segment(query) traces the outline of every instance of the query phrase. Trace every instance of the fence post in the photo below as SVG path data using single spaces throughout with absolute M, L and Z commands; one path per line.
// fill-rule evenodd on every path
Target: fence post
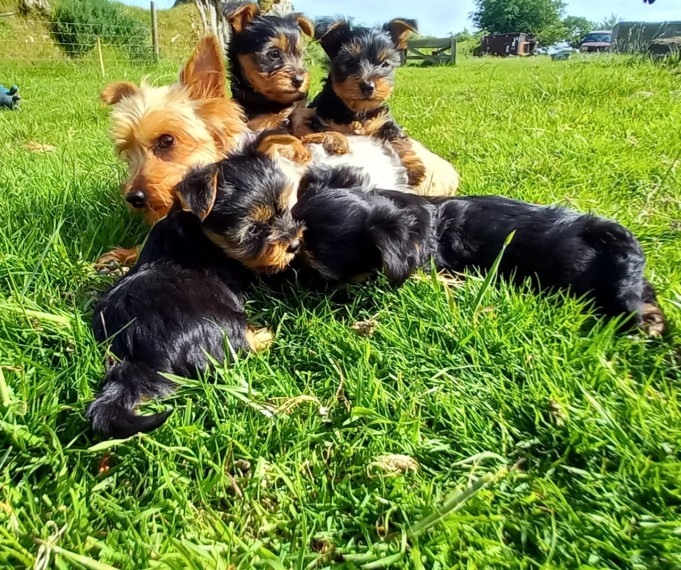
M 455 38 L 452 34 L 451 38 L 451 42 L 450 46 L 451 54 L 450 61 L 451 65 L 455 65 L 456 63 L 456 59 L 457 53 L 456 55 L 457 43 Z
M 152 1 L 150 3 L 151 18 L 152 34 L 152 43 L 155 60 L 159 60 L 159 49 L 158 32 L 157 15 L 155 3 L 156 2 Z
M 96 41 L 96 43 L 98 55 L 102 77 L 103 78 L 105 78 L 105 71 L 103 55 L 101 45 L 101 41 L 99 36 L 97 36 Z

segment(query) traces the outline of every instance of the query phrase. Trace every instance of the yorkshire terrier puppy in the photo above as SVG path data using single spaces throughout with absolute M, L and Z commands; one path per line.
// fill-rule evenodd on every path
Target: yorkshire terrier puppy
M 495 196 L 482 196 L 429 198 L 392 191 L 365 192 L 361 175 L 348 169 L 331 174 L 312 175 L 302 184 L 303 191 L 293 210 L 294 217 L 305 226 L 301 259 L 328 280 L 345 281 L 380 270 L 395 284 L 401 284 L 416 268 L 428 266 L 432 258 L 438 270 L 457 272 L 475 268 L 490 270 L 510 233 L 516 232 L 501 259 L 498 273 L 518 283 L 528 280 L 540 290 L 568 290 L 575 295 L 589 297 L 605 316 L 633 315 L 633 321 L 655 337 L 665 331 L 665 320 L 652 287 L 644 277 L 645 258 L 640 244 L 629 230 L 612 221 L 590 215 L 582 215 L 563 208 L 539 206 Z
M 178 195 L 192 197 L 193 201 L 184 203 L 198 214 L 207 212 L 202 225 L 205 235 L 229 257 L 258 273 L 274 273 L 284 270 L 292 261 L 300 246 L 303 228 L 301 223 L 293 219 L 291 209 L 297 197 L 297 189 L 305 167 L 311 160 L 311 153 L 298 139 L 284 132 L 264 132 L 240 151 L 232 154 L 222 161 L 190 172 L 178 187 Z
M 309 89 L 310 79 L 303 59 L 306 43 L 304 36 L 312 37 L 314 33 L 313 24 L 301 14 L 296 13 L 283 16 L 261 14 L 257 3 L 243 3 L 233 2 L 224 5 L 223 14 L 229 25 L 230 38 L 227 50 L 232 96 L 244 108 L 250 129 L 255 131 L 286 128 L 292 111 L 298 106 L 304 106 Z
M 148 432 L 162 425 L 171 412 L 167 411 L 151 415 L 137 415 L 134 410 L 141 401 L 166 395 L 173 389 L 173 382 L 160 374 L 167 373 L 194 378 L 208 367 L 210 357 L 222 361 L 230 359 L 230 349 L 237 352 L 259 350 L 269 343 L 271 336 L 267 331 L 257 331 L 248 326 L 244 310 L 244 289 L 248 283 L 250 274 L 237 262 L 226 259 L 222 251 L 207 238 L 202 229 L 200 218 L 193 213 L 174 210 L 153 227 L 136 264 L 96 305 L 93 321 L 93 331 L 98 342 L 109 342 L 112 362 L 105 376 L 99 393 L 86 412 L 94 430 L 110 437 L 128 437 L 139 432 Z M 186 196 L 187 204 L 196 201 L 194 197 Z
M 311 159 L 309 153 L 300 141 L 288 134 L 265 133 L 218 163 L 191 171 L 173 191 L 178 203 L 169 214 L 154 226 L 134 268 L 113 287 L 96 306 L 93 322 L 94 337 L 100 342 L 108 341 L 115 361 L 105 376 L 101 391 L 87 411 L 94 429 L 108 436 L 125 437 L 154 429 L 164 422 L 170 412 L 140 416 L 133 411 L 141 400 L 163 396 L 172 390 L 174 384 L 159 374 L 164 372 L 194 378 L 208 367 L 209 357 L 222 361 L 229 358 L 229 347 L 235 351 L 260 350 L 272 339 L 268 331 L 256 331 L 247 325 L 243 295 L 252 274 L 247 268 L 263 273 L 278 272 L 287 267 L 300 247 L 302 224 L 292 218 L 291 209 L 300 175 L 296 170 Z
M 149 222 L 153 223 L 165 216 L 176 201 L 174 189 L 192 167 L 215 162 L 237 147 L 247 132 L 247 127 L 239 105 L 227 97 L 224 60 L 217 38 L 209 35 L 200 40 L 192 56 L 181 71 L 179 82 L 169 86 L 155 87 L 144 84 L 138 86 L 129 82 L 118 82 L 107 85 L 101 93 L 101 99 L 112 107 L 112 136 L 115 148 L 128 167 L 129 176 L 122 189 L 125 198 L 132 208 L 145 214 Z M 113 262 L 128 263 L 136 258 L 136 248 L 128 249 L 119 248 L 100 257 L 99 264 Z
M 315 36 L 330 59 L 329 72 L 321 92 L 310 105 L 310 109 L 296 111 L 292 117 L 293 133 L 300 137 L 310 132 L 335 131 L 376 137 L 390 142 L 396 150 L 408 172 L 409 184 L 420 194 L 453 193 L 458 186 L 459 177 L 452 166 L 426 149 L 419 143 L 408 138 L 391 115 L 387 102 L 394 88 L 395 71 L 400 64 L 400 52 L 407 48 L 407 39 L 417 29 L 415 20 L 394 19 L 379 29 L 356 27 L 345 21 L 322 21 L 315 27 Z

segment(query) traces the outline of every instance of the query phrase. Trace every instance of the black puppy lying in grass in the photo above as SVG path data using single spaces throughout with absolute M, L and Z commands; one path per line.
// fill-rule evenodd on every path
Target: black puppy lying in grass
M 416 268 L 428 266 L 432 257 L 437 269 L 456 272 L 471 268 L 488 270 L 492 268 L 510 233 L 515 232 L 500 261 L 499 273 L 517 283 L 529 279 L 536 287 L 544 290 L 567 289 L 576 295 L 591 298 L 600 312 L 609 317 L 632 315 L 634 323 L 656 337 L 665 331 L 665 320 L 652 287 L 644 277 L 645 261 L 641 246 L 629 230 L 612 221 L 590 215 L 582 215 L 563 208 L 534 205 L 496 196 L 442 197 L 424 197 L 392 191 L 365 191 L 363 177 L 351 168 L 331 170 L 312 169 L 301 184 L 299 199 L 292 212 L 305 226 L 301 259 L 325 278 L 336 281 L 349 281 L 381 269 L 392 283 L 401 284 Z
M 258 349 L 263 340 L 262 335 L 248 327 L 244 310 L 244 290 L 248 283 L 248 275 L 238 262 L 225 259 L 224 255 L 202 232 L 200 220 L 192 213 L 177 210 L 154 226 L 134 268 L 114 286 L 95 308 L 93 329 L 97 342 L 110 341 L 110 350 L 115 360 L 105 376 L 100 393 L 86 412 L 94 429 L 108 436 L 127 437 L 135 433 L 151 431 L 164 423 L 171 411 L 150 415 L 137 415 L 133 410 L 142 400 L 166 395 L 173 389 L 173 383 L 160 374 L 164 372 L 194 378 L 208 366 L 207 354 L 220 361 L 227 360 L 229 353 L 228 343 L 235 352 Z
M 162 425 L 171 412 L 167 411 L 153 415 L 137 415 L 133 410 L 142 400 L 165 395 L 173 389 L 173 383 L 160 373 L 168 373 L 193 378 L 207 368 L 211 357 L 218 361 L 228 360 L 231 352 L 256 351 L 267 346 L 272 338 L 268 330 L 253 330 L 248 324 L 244 310 L 244 293 L 254 270 L 286 267 L 299 247 L 301 226 L 292 218 L 288 200 L 296 187 L 272 157 L 281 146 L 281 136 L 264 134 L 228 159 L 189 174 L 176 190 L 183 209 L 177 207 L 152 229 L 134 268 L 114 285 L 96 306 L 93 321 L 94 337 L 100 342 L 108 341 L 114 360 L 103 381 L 101 390 L 87 412 L 93 428 L 107 436 L 127 437 L 139 432 L 148 432 Z

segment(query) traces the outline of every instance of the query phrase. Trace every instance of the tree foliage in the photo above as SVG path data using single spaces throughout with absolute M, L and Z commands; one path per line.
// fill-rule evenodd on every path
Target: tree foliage
M 613 12 L 612 14 L 599 23 L 598 28 L 605 30 L 611 30 L 623 19 Z
M 205 31 L 215 34 L 220 42 L 224 49 L 229 42 L 229 33 L 228 26 L 222 15 L 223 5 L 223 0 L 193 0 L 199 12 Z M 293 6 L 291 0 L 258 0 L 260 10 L 264 13 L 272 12 L 279 13 L 285 13 L 292 10 Z M 174 6 L 182 4 L 185 0 L 176 0 Z
M 543 44 L 549 44 L 561 39 L 564 34 L 562 18 L 566 4 L 561 0 L 475 0 L 476 8 L 472 15 L 473 22 L 480 29 L 492 33 L 503 33 L 524 32 L 538 35 Z
M 568 16 L 563 19 L 564 37 L 565 40 L 575 47 L 579 45 L 589 31 L 593 30 L 598 26 L 594 23 L 586 18 L 573 16 Z

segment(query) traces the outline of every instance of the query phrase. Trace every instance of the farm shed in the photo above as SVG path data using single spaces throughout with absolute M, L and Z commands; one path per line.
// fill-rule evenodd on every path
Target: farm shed
M 681 21 L 672 21 L 668 22 L 658 22 L 654 23 L 642 22 L 623 22 L 616 25 L 613 30 L 612 39 L 612 50 L 621 53 L 630 53 L 643 52 L 647 51 L 652 41 L 659 38 L 668 38 L 681 36 Z
M 537 46 L 537 41 L 536 37 L 530 34 L 522 33 L 508 33 L 506 34 L 492 34 L 483 37 L 480 48 L 481 55 L 492 55 L 505 57 L 512 55 L 523 56 L 532 55 Z

